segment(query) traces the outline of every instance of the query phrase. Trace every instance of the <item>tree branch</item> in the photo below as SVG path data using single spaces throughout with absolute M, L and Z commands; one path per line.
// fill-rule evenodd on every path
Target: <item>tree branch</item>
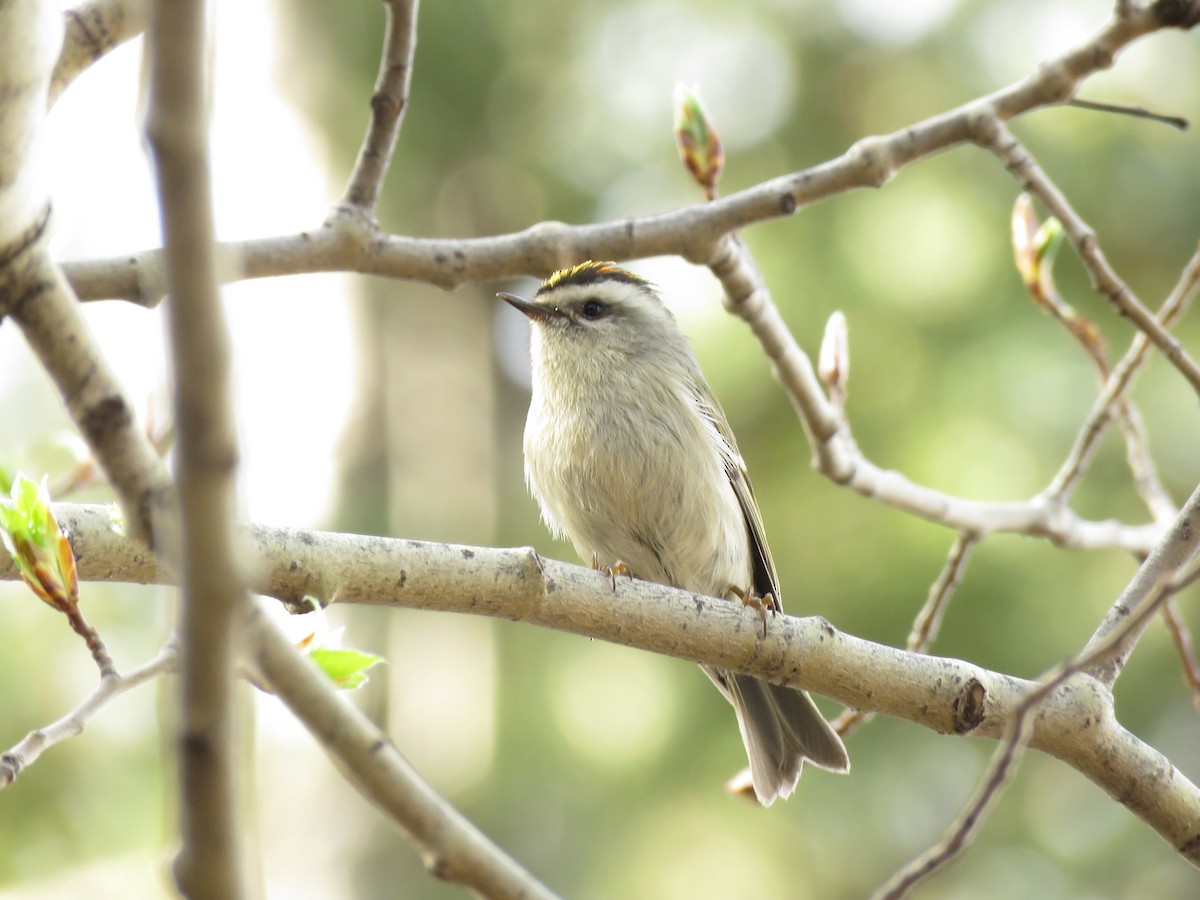
M 999 739 L 1024 695 L 1037 684 L 956 660 L 911 653 L 845 635 L 820 618 L 776 617 L 764 640 L 756 613 L 740 606 L 647 582 L 621 582 L 614 595 L 609 579 L 588 569 L 541 558 L 528 549 L 496 549 L 247 525 L 242 535 L 259 560 L 252 589 L 304 609 L 305 594 L 331 602 L 397 606 L 474 614 L 525 622 L 741 672 L 821 693 L 849 706 L 901 718 L 942 733 Z M 1113 715 L 1111 694 L 1103 684 L 1085 675 L 1077 675 L 1055 692 L 1038 711 L 1030 744 L 1079 770 L 1156 831 L 1187 860 L 1200 867 L 1200 791 L 1163 756 L 1120 726 Z M 162 582 L 170 575 L 142 550 L 113 532 L 105 507 L 56 504 L 54 514 L 75 535 L 81 579 L 142 582 Z M 0 578 L 16 578 L 12 566 L 2 562 Z
M 382 731 L 331 686 L 330 682 L 310 661 L 303 659 L 262 608 L 255 607 L 247 618 L 243 628 L 247 655 L 259 675 L 308 729 L 363 796 L 379 808 L 417 848 L 432 876 L 468 887 L 482 896 L 498 898 L 551 898 L 556 896 L 501 850 L 433 790 L 408 763 Z
M 48 101 L 52 106 L 67 88 L 85 70 L 116 47 L 144 32 L 148 24 L 150 4 L 149 0 L 86 0 L 77 7 L 64 11 L 65 31 L 62 49 L 53 73 Z
M 1067 498 L 1078 484 L 1087 465 L 1113 416 L 1117 402 L 1127 392 L 1149 355 L 1150 342 L 1145 333 L 1139 331 L 1134 337 L 1128 350 L 1110 374 L 1104 388 L 1080 430 L 1071 451 L 1044 494 L 1049 499 L 1056 501 Z M 1172 327 L 1186 311 L 1200 286 L 1200 246 L 1185 266 L 1177 283 L 1156 313 L 1157 319 L 1166 327 Z
M 1100 247 L 1096 234 L 1077 213 L 1023 145 L 1018 141 L 1002 120 L 995 116 L 981 116 L 976 123 L 975 142 L 996 155 L 1028 192 L 1037 197 L 1062 224 L 1066 235 L 1090 275 L 1094 289 L 1107 298 L 1121 315 L 1130 319 L 1181 373 L 1196 392 L 1200 394 L 1200 368 L 1163 324 L 1146 308 L 1113 269 Z
M 386 36 L 380 67 L 371 101 L 370 121 L 344 195 L 334 209 L 334 216 L 347 215 L 360 218 L 372 224 L 382 185 L 390 165 L 401 125 L 407 107 L 416 41 L 416 22 L 419 0 L 384 0 L 387 20 Z
M 182 842 L 173 871 L 181 889 L 188 897 L 238 898 L 248 894 L 239 816 L 235 715 L 234 613 L 249 602 L 235 559 L 232 532 L 237 445 L 230 403 L 230 348 L 217 286 L 207 132 L 208 93 L 205 3 L 201 0 L 160 0 L 153 9 L 148 37 L 150 94 L 146 129 L 157 174 L 170 298 L 167 320 L 174 372 L 174 402 L 177 431 L 177 475 L 182 522 L 181 719 L 179 737 Z
M 1132 615 L 1102 641 L 1092 643 L 1074 659 L 1057 667 L 1026 693 L 1017 706 L 973 796 L 937 844 L 901 868 L 875 896 L 885 900 L 896 900 L 907 895 L 914 886 L 947 865 L 966 850 L 1016 772 L 1034 728 L 1033 718 L 1039 707 L 1080 673 L 1100 667 L 1129 640 L 1130 636 L 1143 630 L 1150 619 L 1173 593 L 1172 579 L 1159 581 L 1139 602 Z
M 58 56 L 62 19 L 49 5 L 30 1 L 0 5 L 0 146 L 0 316 L 10 315 L 60 392 L 68 410 L 113 487 L 132 535 L 169 553 L 174 546 L 172 526 L 173 487 L 157 454 L 136 426 L 131 406 L 84 320 L 77 301 L 48 252 L 50 220 L 48 198 L 33 165 L 35 141 L 46 112 L 51 71 Z
M 1112 606 L 1084 649 L 1084 653 L 1091 652 L 1121 628 L 1143 601 L 1157 586 L 1168 582 L 1200 552 L 1200 487 L 1197 487 L 1160 543 L 1145 561 Z M 1116 651 L 1106 655 L 1097 666 L 1088 671 L 1105 686 L 1111 686 L 1119 675 L 1149 619 L 1141 619 L 1139 628 L 1123 631 L 1123 641 Z
M 80 735 L 91 718 L 111 700 L 150 680 L 177 671 L 177 657 L 174 646 L 169 644 L 160 651 L 158 655 L 137 669 L 123 676 L 113 672 L 102 679 L 100 685 L 83 702 L 67 715 L 50 725 L 32 732 L 0 757 L 0 790 L 12 784 L 23 770 L 37 761 L 44 752 L 63 740 Z
M 545 275 L 557 268 L 589 258 L 617 260 L 671 254 L 708 264 L 723 236 L 750 225 L 793 214 L 799 208 L 856 188 L 882 186 L 906 165 L 973 139 L 980 117 L 1006 120 L 1068 99 L 1088 76 L 1111 66 L 1120 51 L 1139 38 L 1164 27 L 1192 27 L 1188 15 L 1167 15 L 1158 4 L 1113 17 L 1093 36 L 1061 56 L 1048 61 L 1018 83 L 891 134 L 862 139 L 837 158 L 718 199 L 652 216 L 576 227 L 547 221 L 518 233 L 475 239 L 425 239 L 382 234 L 337 217 L 318 230 L 221 245 L 229 280 L 336 271 L 348 271 L 423 282 L 449 289 L 470 283 L 524 275 Z M 160 251 L 150 250 L 115 258 L 72 263 L 63 267 L 82 299 L 125 299 L 148 306 L 157 305 L 164 291 Z

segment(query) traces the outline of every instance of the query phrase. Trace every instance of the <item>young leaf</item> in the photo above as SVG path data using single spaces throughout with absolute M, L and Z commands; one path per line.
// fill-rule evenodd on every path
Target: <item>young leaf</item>
M 383 661 L 383 657 L 353 649 L 316 647 L 307 654 L 339 689 L 346 690 L 356 689 L 367 682 L 366 670 Z

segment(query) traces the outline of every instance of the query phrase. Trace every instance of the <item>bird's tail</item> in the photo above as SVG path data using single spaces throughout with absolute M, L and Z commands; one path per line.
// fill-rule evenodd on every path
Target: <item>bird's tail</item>
M 847 772 L 850 766 L 848 756 L 841 739 L 824 718 L 808 694 L 800 690 L 778 686 L 754 677 L 704 667 L 705 671 L 734 707 L 749 762 L 756 797 L 762 805 L 768 806 L 780 797 L 786 798 L 794 791 L 805 760 L 833 772 Z

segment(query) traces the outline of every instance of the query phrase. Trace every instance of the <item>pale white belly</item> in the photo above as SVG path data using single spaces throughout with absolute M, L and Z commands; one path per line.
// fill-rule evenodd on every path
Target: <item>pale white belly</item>
M 567 428 L 537 404 L 532 405 L 526 431 L 526 471 L 530 486 L 550 526 L 570 538 L 584 562 L 597 555 L 602 565 L 623 562 L 636 577 L 710 595 L 725 596 L 731 587 L 748 589 L 752 582 L 749 542 L 743 514 L 728 479 L 723 459 L 697 414 L 680 401 L 655 404 L 666 413 L 651 418 L 635 405 L 614 405 L 591 414 L 584 425 Z

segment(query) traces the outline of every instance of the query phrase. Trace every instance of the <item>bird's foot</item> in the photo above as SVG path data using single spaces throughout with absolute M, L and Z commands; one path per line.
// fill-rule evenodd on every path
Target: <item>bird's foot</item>
M 762 621 L 762 636 L 765 640 L 767 635 L 768 619 L 768 612 L 775 614 L 780 611 L 779 605 L 772 594 L 759 595 L 752 585 L 747 591 L 732 585 L 730 591 L 740 600 L 742 604 L 758 611 Z
M 627 575 L 631 582 L 633 578 L 632 572 L 625 563 L 619 560 L 615 561 L 612 565 L 601 565 L 599 559 L 598 553 L 592 552 L 591 569 L 602 572 L 610 577 L 613 592 L 616 593 L 617 579 L 618 575 Z

